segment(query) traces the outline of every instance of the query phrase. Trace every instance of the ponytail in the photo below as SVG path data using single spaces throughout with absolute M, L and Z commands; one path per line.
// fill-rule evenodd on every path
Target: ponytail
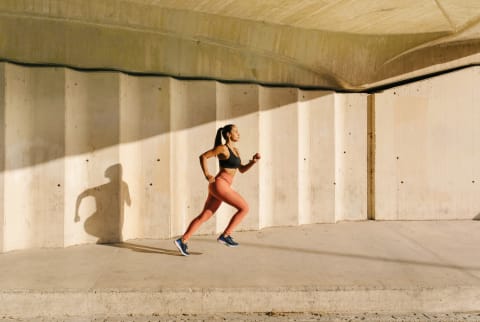
M 222 145 L 222 135 L 224 139 L 227 140 L 227 133 L 230 133 L 234 125 L 232 124 L 228 124 L 230 125 L 227 125 L 218 129 L 217 132 L 215 139 L 214 145 L 214 149 L 215 148 L 220 145 Z
M 216 138 L 215 136 L 214 148 L 215 148 L 220 145 L 222 145 L 222 136 L 223 128 L 219 128 L 217 131 Z

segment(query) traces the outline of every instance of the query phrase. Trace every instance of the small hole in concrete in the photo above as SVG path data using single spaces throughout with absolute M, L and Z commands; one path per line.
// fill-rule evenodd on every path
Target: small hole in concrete
M 399 157 L 397 155 L 396 159 L 399 160 Z
M 57 187 L 61 187 L 61 185 L 59 184 L 57 184 Z
M 89 159 L 86 159 L 86 162 L 89 162 Z
M 153 183 L 148 184 L 151 186 L 153 186 Z
M 158 162 L 161 160 L 158 158 L 157 161 Z
M 405 181 L 401 181 L 401 184 L 405 183 L 403 182 Z

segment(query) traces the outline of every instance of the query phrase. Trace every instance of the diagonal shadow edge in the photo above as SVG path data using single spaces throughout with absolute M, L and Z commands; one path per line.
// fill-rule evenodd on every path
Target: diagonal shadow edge
M 441 268 L 464 270 L 480 271 L 480 266 L 467 266 L 447 264 L 438 263 L 432 262 L 411 260 L 407 259 L 395 259 L 383 257 L 366 255 L 361 254 L 347 253 L 343 253 L 320 250 L 308 249 L 295 247 L 270 245 L 245 242 L 242 242 L 242 246 L 244 245 L 250 247 L 260 248 L 279 251 L 300 252 L 300 253 L 318 255 L 331 256 L 345 258 L 351 258 L 372 261 L 378 261 L 388 263 L 404 264 L 413 265 Z

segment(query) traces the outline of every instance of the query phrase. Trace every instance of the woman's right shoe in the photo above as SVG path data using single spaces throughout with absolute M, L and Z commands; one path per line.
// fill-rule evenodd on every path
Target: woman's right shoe
M 174 243 L 180 252 L 183 256 L 189 256 L 187 244 L 182 241 L 182 238 L 180 238 L 176 240 L 175 239 Z

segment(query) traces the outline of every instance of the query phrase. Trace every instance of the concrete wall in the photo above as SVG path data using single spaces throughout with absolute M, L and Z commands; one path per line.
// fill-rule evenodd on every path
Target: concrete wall
M 375 184 L 375 218 L 384 220 L 395 219 L 471 219 L 477 217 L 480 212 L 480 118 L 479 100 L 480 67 L 474 67 L 415 83 L 391 89 L 375 95 L 375 127 L 376 133 Z
M 1 202 L 0 213 L 0 250 L 5 251 L 35 247 L 61 247 L 83 243 L 112 242 L 135 238 L 167 238 L 181 234 L 189 223 L 202 209 L 207 193 L 207 185 L 200 168 L 198 156 L 212 147 L 217 127 L 230 123 L 238 124 L 241 136 L 239 144 L 242 159 L 245 163 L 259 150 L 263 159 L 247 173 L 236 177 L 234 186 L 249 202 L 251 210 L 239 229 L 254 229 L 272 226 L 365 219 L 366 116 L 365 95 L 338 94 L 322 91 L 304 91 L 293 88 L 271 88 L 247 84 L 224 84 L 213 81 L 182 81 L 164 77 L 139 77 L 113 72 L 83 72 L 60 68 L 34 68 L 2 63 L 0 67 L 0 97 L 2 170 L 0 176 Z M 214 218 L 201 227 L 199 233 L 222 232 L 235 210 L 226 205 L 221 207 Z M 211 173 L 218 171 L 218 161 L 211 159 L 209 164 Z
M 207 185 L 200 168 L 198 156 L 212 147 L 217 127 L 230 123 L 238 124 L 241 136 L 240 147 L 242 160 L 246 163 L 257 150 L 263 155 L 261 161 L 247 173 L 236 175 L 234 186 L 249 202 L 251 211 L 239 228 L 246 229 L 314 223 L 331 223 L 343 220 L 364 220 L 371 216 L 378 220 L 417 219 L 465 219 L 480 218 L 480 172 L 477 166 L 480 162 L 480 111 L 477 107 L 480 96 L 476 86 L 480 81 L 480 68 L 475 67 L 371 95 L 298 90 L 294 88 L 274 88 L 248 84 L 226 84 L 213 81 L 182 81 L 165 77 L 139 77 L 113 72 L 83 72 L 60 68 L 34 68 L 2 63 L 0 67 L 0 166 L 0 251 L 38 247 L 61 247 L 84 243 L 111 242 L 136 238 L 168 238 L 181 234 L 189 223 L 202 209 L 207 193 Z M 218 233 L 224 229 L 235 209 L 224 204 L 214 218 L 201 227 L 199 233 Z M 212 158 L 209 163 L 211 173 L 218 171 L 218 162 Z

